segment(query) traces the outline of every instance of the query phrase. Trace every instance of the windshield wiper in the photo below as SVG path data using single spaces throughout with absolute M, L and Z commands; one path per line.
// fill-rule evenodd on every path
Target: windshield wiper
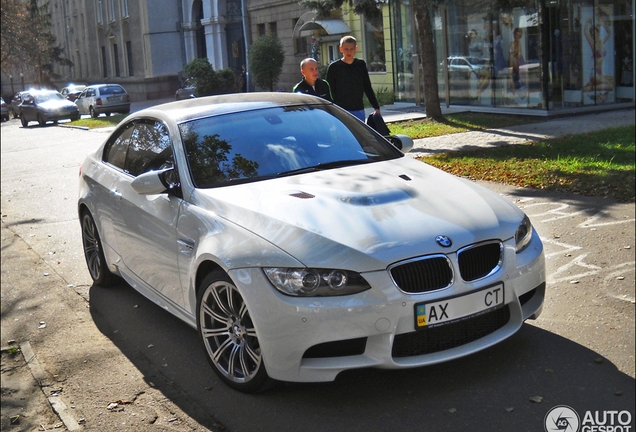
M 312 172 L 341 167 L 350 166 L 374 162 L 369 159 L 356 159 L 354 160 L 346 160 L 336 161 L 325 163 L 321 163 L 317 165 L 278 173 L 277 176 L 284 176 Z

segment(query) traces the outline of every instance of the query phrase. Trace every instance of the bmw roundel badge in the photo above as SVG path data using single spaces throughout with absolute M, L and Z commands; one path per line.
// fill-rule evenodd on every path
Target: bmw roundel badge
M 452 244 L 452 242 L 450 238 L 446 236 L 440 235 L 441 236 L 437 236 L 436 239 L 435 239 L 438 244 L 443 247 L 450 247 Z

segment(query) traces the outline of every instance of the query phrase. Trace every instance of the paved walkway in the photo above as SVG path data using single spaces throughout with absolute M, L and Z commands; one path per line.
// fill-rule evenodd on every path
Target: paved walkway
M 445 153 L 453 151 L 469 150 L 515 144 L 519 144 L 571 134 L 585 133 L 605 128 L 631 125 L 635 125 L 635 109 L 581 115 L 564 118 L 552 119 L 539 123 L 521 125 L 483 131 L 474 131 L 420 139 L 415 140 L 413 149 L 408 153 L 415 157 L 426 156 L 438 153 Z M 391 117 L 387 116 L 389 122 Z

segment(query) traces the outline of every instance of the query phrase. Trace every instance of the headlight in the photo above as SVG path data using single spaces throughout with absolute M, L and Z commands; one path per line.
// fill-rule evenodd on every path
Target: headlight
M 264 272 L 274 287 L 284 294 L 294 296 L 316 297 L 325 296 L 338 296 L 356 293 L 370 289 L 370 286 L 362 276 L 356 272 L 333 269 L 284 268 L 264 268 Z
M 533 232 L 533 228 L 531 223 L 526 214 L 523 219 L 516 231 L 515 237 L 516 245 L 516 253 L 519 253 L 525 249 L 530 242 L 532 237 Z

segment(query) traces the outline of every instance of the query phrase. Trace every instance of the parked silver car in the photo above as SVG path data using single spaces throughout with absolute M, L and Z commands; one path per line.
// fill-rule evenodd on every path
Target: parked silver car
M 75 103 L 78 107 L 81 115 L 88 114 L 95 118 L 101 113 L 108 115 L 115 113 L 128 114 L 130 111 L 130 97 L 124 88 L 117 84 L 100 84 L 86 87 L 75 100 Z

